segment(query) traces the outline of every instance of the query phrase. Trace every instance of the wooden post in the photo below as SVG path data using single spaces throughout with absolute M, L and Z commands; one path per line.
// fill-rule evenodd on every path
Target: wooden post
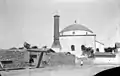
M 37 68 L 39 68 L 42 61 L 43 56 L 44 52 L 42 51 L 39 57 L 38 63 L 36 67 Z

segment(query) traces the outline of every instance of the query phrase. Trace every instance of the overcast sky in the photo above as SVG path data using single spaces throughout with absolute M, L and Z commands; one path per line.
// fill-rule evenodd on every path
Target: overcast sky
M 106 44 L 107 44 L 111 41 L 115 41 L 110 37 L 115 37 L 115 28 L 117 24 L 120 24 L 120 1 L 118 0 L 0 0 L 0 48 L 4 48 L 17 47 L 22 46 L 25 40 L 26 41 L 31 44 L 36 45 L 42 46 L 45 45 L 50 46 L 52 45 L 53 37 L 53 15 L 56 10 L 59 10 L 60 18 L 60 30 L 69 25 L 74 23 L 74 20 L 77 20 L 78 23 L 83 24 L 84 24 L 89 28 L 95 33 L 97 34 L 97 40 L 98 40 Z

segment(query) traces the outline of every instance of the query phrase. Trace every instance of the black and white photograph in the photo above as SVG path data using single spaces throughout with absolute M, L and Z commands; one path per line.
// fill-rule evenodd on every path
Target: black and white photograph
M 120 0 L 0 0 L 0 76 L 120 76 Z

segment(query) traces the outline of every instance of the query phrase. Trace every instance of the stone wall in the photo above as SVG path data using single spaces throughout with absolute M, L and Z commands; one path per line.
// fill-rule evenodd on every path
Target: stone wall
M 48 65 L 51 66 L 65 65 L 75 65 L 75 56 L 73 55 L 67 55 L 64 53 L 49 53 L 51 54 L 46 54 L 48 55 L 44 54 L 42 62 L 43 61 L 47 61 Z M 43 65 L 43 64 L 42 63 L 42 65 Z
M 4 50 L 0 50 L 0 60 L 1 62 L 5 62 L 9 61 L 7 62 L 11 61 L 13 63 L 2 63 L 4 69 L 5 68 L 9 69 L 20 68 L 24 68 L 29 65 L 28 64 L 27 62 L 29 61 L 29 53 L 26 51 L 14 51 Z M 0 67 L 0 69 L 1 69 L 1 68 Z

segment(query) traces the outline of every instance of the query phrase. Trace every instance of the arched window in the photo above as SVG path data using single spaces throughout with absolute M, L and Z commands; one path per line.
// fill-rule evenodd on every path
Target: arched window
M 99 48 L 97 48 L 96 51 L 99 52 Z
M 71 45 L 71 50 L 74 51 L 75 51 L 75 45 Z

